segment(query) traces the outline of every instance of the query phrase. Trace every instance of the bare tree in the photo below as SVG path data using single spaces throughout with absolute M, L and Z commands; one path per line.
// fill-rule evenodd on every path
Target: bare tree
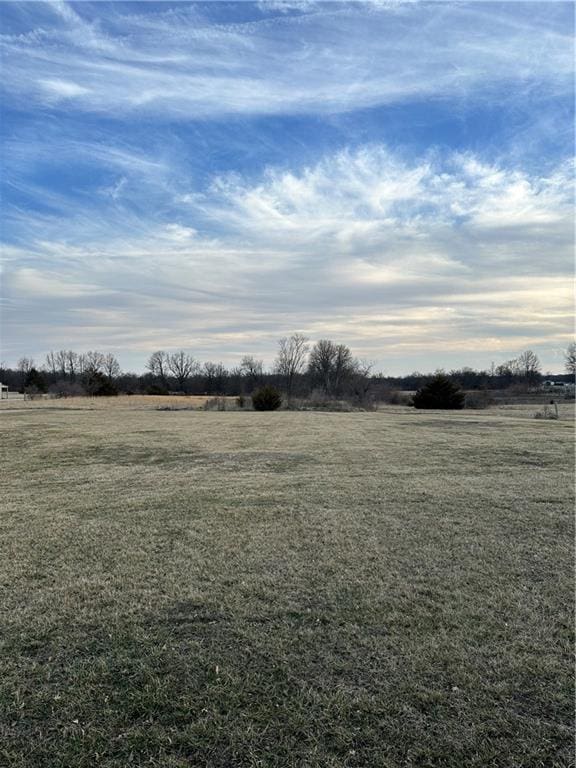
M 334 362 L 333 383 L 333 390 L 335 394 L 339 394 L 343 385 L 347 379 L 351 377 L 355 370 L 357 364 L 349 348 L 346 345 L 340 344 L 336 346 L 336 354 Z
M 21 374 L 25 376 L 30 373 L 30 372 L 34 367 L 34 360 L 31 358 L 23 357 L 18 360 L 17 367 Z
M 519 361 L 516 359 L 512 359 L 496 367 L 496 373 L 498 377 L 505 379 L 505 383 L 510 384 L 514 378 L 521 375 L 520 370 Z
M 61 369 L 70 376 L 73 381 L 77 373 L 81 373 L 80 356 L 75 352 L 71 350 L 67 350 L 59 353 L 62 357 Z
M 326 394 L 336 394 L 340 392 L 346 380 L 354 373 L 356 362 L 349 348 L 345 345 L 335 343 L 329 340 L 320 340 L 315 345 L 310 354 L 308 370 L 313 378 L 320 383 Z
M 117 359 L 114 354 L 110 353 L 106 353 L 104 356 L 103 365 L 103 371 L 109 380 L 113 380 L 115 378 L 120 375 L 121 370 L 120 365 Z
M 235 393 L 243 393 L 244 391 L 243 373 L 239 365 L 237 365 L 230 369 L 228 373 L 228 378 L 230 389 Z
M 517 361 L 520 375 L 528 381 L 533 382 L 539 378 L 541 369 L 541 365 L 538 356 L 531 350 L 526 350 L 518 357 Z
M 207 394 L 222 394 L 224 390 L 224 386 L 227 372 L 222 363 L 215 363 L 211 361 L 204 363 L 202 370 L 204 380 L 205 390 Z
M 186 392 L 187 383 L 191 375 L 200 369 L 198 363 L 188 354 L 181 350 L 170 355 L 168 359 L 168 369 L 177 381 L 178 385 L 180 391 Z
M 158 378 L 164 386 L 167 386 L 167 376 L 169 369 L 169 356 L 165 351 L 160 350 L 151 354 L 147 362 L 146 367 L 152 375 Z
M 332 385 L 332 379 L 337 353 L 336 346 L 332 341 L 323 339 L 317 342 L 311 350 L 308 365 L 308 369 L 310 374 L 322 387 L 327 394 L 331 391 Z
M 565 369 L 567 373 L 574 375 L 576 374 L 576 343 L 572 341 L 569 345 L 565 353 Z
M 58 371 L 58 366 L 57 353 L 51 351 L 46 354 L 46 370 L 53 375 L 57 375 Z
M 242 358 L 239 366 L 241 375 L 247 383 L 249 392 L 253 390 L 261 383 L 263 375 L 263 361 L 255 359 L 253 356 L 247 355 Z
M 354 370 L 352 376 L 352 387 L 355 398 L 361 403 L 366 402 L 373 383 L 371 373 L 374 363 L 366 360 L 357 360 L 354 361 Z
M 65 350 L 60 350 L 55 353 L 55 363 L 58 369 L 59 374 L 63 379 L 66 375 L 67 371 L 67 354 Z
M 83 373 L 102 373 L 104 366 L 105 356 L 102 352 L 96 351 L 88 351 L 84 356 Z
M 299 333 L 295 333 L 289 337 L 285 337 L 279 340 L 279 349 L 275 364 L 275 370 L 284 378 L 288 403 L 290 403 L 295 377 L 304 371 L 309 348 L 307 337 Z

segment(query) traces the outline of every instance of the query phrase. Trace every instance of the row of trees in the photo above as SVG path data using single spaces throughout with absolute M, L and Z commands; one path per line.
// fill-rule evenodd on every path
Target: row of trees
M 366 390 L 366 384 L 370 377 L 372 365 L 355 357 L 346 345 L 323 339 L 312 346 L 304 335 L 297 333 L 278 341 L 278 352 L 271 371 L 265 372 L 264 361 L 249 355 L 244 356 L 237 367 L 228 371 L 222 363 L 208 362 L 201 364 L 183 350 L 170 354 L 161 350 L 154 352 L 147 361 L 146 368 L 160 387 L 166 389 L 175 382 L 179 391 L 187 391 L 191 380 L 200 379 L 204 384 L 206 394 L 224 394 L 231 380 L 239 393 L 249 393 L 271 379 L 284 390 L 288 400 L 304 386 L 321 389 L 327 396 L 339 396 L 352 389 L 358 397 Z
M 270 370 L 266 370 L 263 361 L 251 355 L 244 356 L 236 367 L 228 368 L 221 362 L 200 362 L 183 349 L 175 352 L 155 351 L 148 357 L 145 374 L 123 373 L 115 354 L 96 351 L 77 353 L 71 350 L 49 351 L 43 364 L 38 366 L 31 358 L 21 358 L 16 369 L 0 366 L 0 379 L 12 389 L 60 392 L 64 394 L 113 394 L 118 391 L 158 393 L 181 392 L 193 394 L 226 395 L 250 394 L 259 387 L 268 384 L 278 387 L 284 392 L 288 401 L 293 397 L 306 395 L 317 389 L 329 398 L 347 397 L 362 401 L 370 394 L 378 398 L 390 389 L 417 390 L 431 380 L 432 375 L 415 372 L 406 376 L 392 377 L 372 373 L 372 364 L 354 356 L 348 346 L 324 338 L 314 343 L 302 334 L 296 333 L 279 340 L 276 358 Z M 486 370 L 464 368 L 447 372 L 446 376 L 466 389 L 505 388 L 513 384 L 535 385 L 541 378 L 541 364 L 533 350 L 525 350 L 518 357 Z M 566 374 L 574 375 L 576 371 L 576 344 L 571 344 L 565 352 Z
M 541 373 L 541 364 L 536 354 L 531 350 L 527 350 L 519 355 L 518 357 L 510 360 L 496 367 L 495 371 L 495 375 L 510 381 L 518 378 L 522 378 L 529 382 L 535 382 L 539 380 Z
M 91 351 L 79 354 L 71 350 L 61 350 L 56 352 L 51 351 L 47 354 L 44 369 L 53 376 L 68 377 L 74 379 L 87 373 L 100 373 L 112 380 L 121 374 L 120 364 L 114 354 Z M 22 358 L 18 367 L 29 369 L 35 366 L 30 358 Z

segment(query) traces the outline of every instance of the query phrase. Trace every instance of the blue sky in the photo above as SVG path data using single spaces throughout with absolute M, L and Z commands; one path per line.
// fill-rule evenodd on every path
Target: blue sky
M 235 363 L 247 352 L 273 362 L 277 339 L 294 331 L 344 342 L 387 373 L 498 363 L 532 347 L 550 371 L 562 369 L 562 352 L 572 337 L 573 203 L 573 4 L 557 2 L 420 2 L 277 2 L 139 3 L 0 2 L 2 57 L 2 359 L 11 364 L 24 354 L 40 362 L 49 349 L 114 351 L 125 369 L 141 370 L 153 350 L 185 348 L 198 358 Z

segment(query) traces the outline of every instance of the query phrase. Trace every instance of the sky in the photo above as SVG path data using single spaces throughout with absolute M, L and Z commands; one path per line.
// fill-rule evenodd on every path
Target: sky
M 496 365 L 530 348 L 540 356 L 544 371 L 562 372 L 564 350 L 573 337 L 574 4 L 559 2 L 288 2 L 0 2 L 2 189 L 1 359 L 9 365 L 26 355 L 41 363 L 49 349 L 113 351 L 124 369 L 141 371 L 152 351 L 184 349 L 198 359 L 235 364 L 247 353 L 272 363 L 279 338 L 295 332 L 348 344 L 354 353 L 387 374 Z

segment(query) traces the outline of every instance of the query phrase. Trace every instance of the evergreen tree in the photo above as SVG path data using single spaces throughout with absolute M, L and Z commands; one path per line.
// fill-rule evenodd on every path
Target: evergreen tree
M 422 409 L 462 409 L 464 406 L 464 394 L 459 386 L 451 381 L 448 377 L 443 374 L 436 374 L 431 381 L 419 389 L 413 399 L 413 404 L 415 408 Z

